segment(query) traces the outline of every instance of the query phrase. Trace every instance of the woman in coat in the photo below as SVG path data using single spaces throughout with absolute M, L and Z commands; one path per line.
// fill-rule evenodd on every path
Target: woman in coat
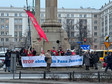
M 90 62 L 90 52 L 88 51 L 89 52 L 85 52 L 84 55 L 84 61 L 86 68 L 86 70 L 89 70 Z
M 47 54 L 46 52 L 45 57 L 46 59 L 45 60 L 47 64 L 47 68 L 46 68 L 49 73 L 50 71 L 50 67 L 52 62 L 52 58 L 50 52 L 50 50 L 47 50 Z

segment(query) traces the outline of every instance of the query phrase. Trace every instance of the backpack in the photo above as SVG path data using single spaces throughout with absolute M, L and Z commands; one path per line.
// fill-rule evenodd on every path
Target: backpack
M 46 63 L 48 59 L 48 58 L 46 56 L 44 59 Z

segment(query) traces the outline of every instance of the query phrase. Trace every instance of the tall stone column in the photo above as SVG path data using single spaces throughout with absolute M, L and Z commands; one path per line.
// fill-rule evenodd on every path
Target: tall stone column
M 56 47 L 58 50 L 59 45 L 60 46 L 65 50 L 68 48 L 70 48 L 70 46 L 68 42 L 68 39 L 67 34 L 61 27 L 61 23 L 58 22 L 57 15 L 57 0 L 46 0 L 46 7 L 45 16 L 46 14 L 45 18 L 45 22 L 41 25 L 43 29 L 47 36 L 49 43 L 47 43 L 44 39 L 43 44 L 43 45 L 45 52 L 47 49 L 51 49 L 52 47 Z M 58 39 L 60 42 L 58 45 L 56 42 Z
M 32 43 L 32 47 L 36 49 L 37 53 L 40 53 L 41 52 L 42 42 L 39 42 L 40 37 L 39 36 L 37 32 L 37 31 L 33 25 L 32 23 L 31 31 L 31 35 Z M 40 0 L 35 0 L 35 17 L 39 25 L 40 25 Z
M 46 20 L 47 21 L 51 21 L 51 22 L 55 21 L 56 23 L 57 19 L 57 0 L 46 0 L 46 18 L 45 16 Z

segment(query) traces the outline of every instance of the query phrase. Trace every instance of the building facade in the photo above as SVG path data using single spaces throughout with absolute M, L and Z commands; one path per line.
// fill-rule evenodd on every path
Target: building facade
M 23 47 L 25 43 L 25 39 L 24 38 L 26 37 L 27 33 L 28 26 L 27 17 L 26 13 L 24 12 L 24 8 L 7 7 L 6 7 L 0 7 L 0 49 L 5 50 L 2 48 L 4 48 L 8 49 L 6 48 L 12 49 L 16 48 Z
M 58 19 L 58 21 L 62 24 L 62 28 L 65 29 L 68 35 L 69 41 L 71 45 L 71 49 L 77 48 L 78 45 L 77 42 L 82 42 L 82 44 L 86 44 L 91 45 L 91 48 L 94 49 L 105 49 L 104 41 L 104 37 L 107 35 L 110 35 L 111 38 L 112 34 L 112 2 L 110 2 L 101 7 L 101 9 L 87 8 L 82 8 L 82 7 L 78 9 L 68 9 L 62 8 L 58 9 L 58 15 L 57 13 Z M 2 47 L 8 48 L 12 48 L 21 47 L 25 46 L 26 42 L 26 40 L 25 40 L 28 35 L 28 19 L 27 15 L 24 10 L 24 8 L 8 7 L 0 7 L 0 48 L 4 48 Z M 42 24 L 45 20 L 45 9 L 43 8 L 41 8 L 40 19 L 40 24 Z M 86 38 L 86 42 L 84 41 Z M 110 41 L 112 41 L 111 39 Z
M 105 40 L 105 36 L 109 35 L 110 37 L 109 41 L 112 42 L 112 1 L 110 2 L 107 4 L 106 4 L 103 6 L 102 7 L 100 10 L 101 10 L 100 15 L 100 25 L 101 23 L 100 28 L 100 33 L 101 31 L 100 36 L 101 36 L 100 45 L 102 49 L 106 49 L 104 44 Z M 112 46 L 112 45 L 110 45 L 110 50 Z

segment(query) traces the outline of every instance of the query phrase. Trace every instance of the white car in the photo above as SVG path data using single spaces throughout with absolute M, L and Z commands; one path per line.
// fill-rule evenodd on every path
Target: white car
M 6 52 L 0 52 L 0 68 L 4 65 L 5 55 Z

